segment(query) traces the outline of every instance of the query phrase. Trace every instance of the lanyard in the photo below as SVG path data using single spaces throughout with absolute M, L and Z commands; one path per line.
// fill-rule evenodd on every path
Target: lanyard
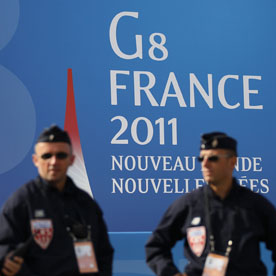
M 204 189 L 204 204 L 206 220 L 207 229 L 209 230 L 209 238 L 210 248 L 210 252 L 215 252 L 215 239 L 213 233 L 211 222 L 210 212 L 210 208 L 208 194 L 208 188 L 207 185 Z M 225 255 L 226 256 L 228 257 L 232 249 L 232 246 L 233 242 L 231 238 L 231 237 L 233 233 L 233 222 L 235 221 L 232 221 L 232 225 L 230 233 L 231 233 L 230 238 L 228 241 L 226 250 Z

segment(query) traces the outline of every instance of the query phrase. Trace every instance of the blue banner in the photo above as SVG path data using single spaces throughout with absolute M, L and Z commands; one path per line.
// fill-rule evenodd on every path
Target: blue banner
M 261 194 L 275 202 L 276 197 L 273 152 L 276 135 L 274 124 L 276 93 L 275 63 L 276 59 L 275 14 L 276 4 L 273 0 L 195 1 L 138 1 L 42 0 L 0 0 L 0 103 L 1 125 L 0 146 L 1 150 L 0 179 L 1 183 L 0 204 L 2 205 L 10 194 L 37 173 L 31 162 L 31 157 L 36 137 L 44 127 L 55 123 L 63 127 L 65 119 L 67 94 L 67 69 L 72 69 L 75 106 L 83 164 L 87 173 L 84 188 L 91 193 L 103 209 L 109 232 L 150 232 L 155 228 L 163 212 L 178 197 L 205 184 L 197 160 L 200 134 L 212 131 L 226 132 L 238 140 L 238 162 L 234 173 L 241 185 Z

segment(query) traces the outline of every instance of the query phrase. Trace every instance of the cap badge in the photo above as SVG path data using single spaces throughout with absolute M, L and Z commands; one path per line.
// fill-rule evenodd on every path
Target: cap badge
M 218 140 L 216 139 L 215 138 L 212 142 L 212 147 L 215 148 L 218 146 Z
M 52 141 L 54 140 L 54 134 L 52 134 L 49 136 L 49 140 Z

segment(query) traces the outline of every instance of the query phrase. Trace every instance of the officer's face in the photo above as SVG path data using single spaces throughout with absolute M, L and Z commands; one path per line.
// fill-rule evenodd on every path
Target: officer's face
M 219 185 L 232 178 L 232 173 L 236 163 L 236 157 L 229 151 L 221 149 L 218 149 L 214 150 L 202 150 L 200 153 L 200 157 L 204 157 L 201 163 L 202 171 L 204 179 L 208 184 Z
M 72 149 L 68 143 L 60 142 L 51 143 L 45 142 L 41 142 L 36 144 L 35 148 L 35 152 L 33 155 L 33 161 L 34 165 L 38 168 L 38 173 L 42 178 L 55 184 L 56 187 L 62 189 L 65 183 L 67 170 L 72 163 L 73 165 L 74 157 L 72 154 Z

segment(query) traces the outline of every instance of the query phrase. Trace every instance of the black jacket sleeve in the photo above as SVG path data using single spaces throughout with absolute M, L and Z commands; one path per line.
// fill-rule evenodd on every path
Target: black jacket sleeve
M 4 206 L 0 215 L 0 267 L 2 270 L 3 263 L 5 258 L 8 253 L 16 249 L 19 244 L 21 244 L 27 240 L 27 237 L 31 235 L 28 231 L 28 222 L 30 220 L 26 217 L 27 213 L 26 211 L 27 207 L 25 203 L 20 201 L 16 196 L 12 196 L 7 202 Z M 23 263 L 21 270 L 17 275 L 23 276 L 27 275 L 32 276 L 36 276 L 30 272 L 27 266 Z
M 259 213 L 261 210 L 260 217 L 262 218 L 265 231 L 265 237 L 264 237 L 266 245 L 267 248 L 272 251 L 272 258 L 274 265 L 273 271 L 273 275 L 276 275 L 276 234 L 275 236 L 276 230 L 276 210 L 273 204 L 268 201 L 267 199 L 263 197 L 259 199 L 262 201 L 257 204 L 259 211 L 258 209 Z
M 171 205 L 165 213 L 158 226 L 151 236 L 147 242 L 145 247 L 146 253 L 146 261 L 149 267 L 154 271 L 156 275 L 161 276 L 172 276 L 180 272 L 174 263 L 171 250 L 172 248 L 178 240 L 183 239 L 183 234 L 181 233 L 181 229 L 186 217 L 187 211 L 182 203 L 182 198 Z
M 100 241 L 99 258 L 98 257 L 99 264 L 100 276 L 112 276 L 112 271 L 113 255 L 114 251 L 110 243 L 106 225 L 101 214 L 99 217 L 100 236 L 99 241 Z
M 97 228 L 97 234 L 94 239 L 95 246 L 96 250 L 96 255 L 99 272 L 97 275 L 102 276 L 112 276 L 112 272 L 113 256 L 114 250 L 110 242 L 109 238 L 106 224 L 104 220 L 102 211 L 99 206 L 96 202 L 95 200 L 89 199 L 89 202 L 92 203 L 91 208 L 92 206 L 91 212 L 95 213 L 96 219 L 95 223 L 96 223 L 95 227 Z

